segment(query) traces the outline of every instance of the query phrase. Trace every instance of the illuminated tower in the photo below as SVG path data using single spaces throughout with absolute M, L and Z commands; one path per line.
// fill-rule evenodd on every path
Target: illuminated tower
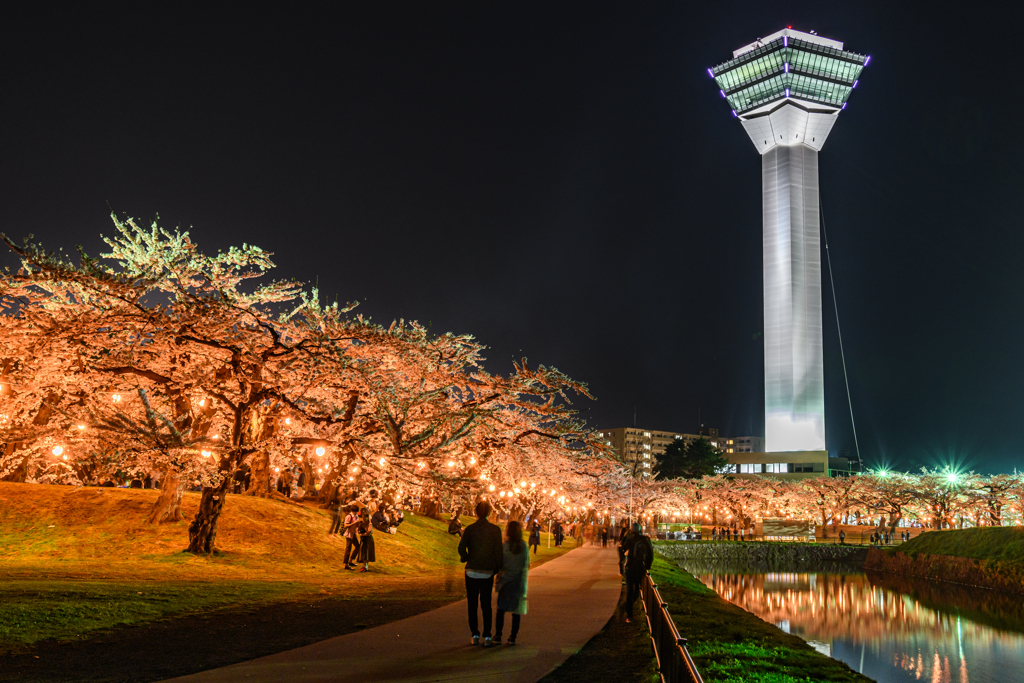
M 825 451 L 818 170 L 818 154 L 870 58 L 843 50 L 843 43 L 786 28 L 733 52 L 733 59 L 708 70 L 762 157 L 763 248 L 766 451 Z

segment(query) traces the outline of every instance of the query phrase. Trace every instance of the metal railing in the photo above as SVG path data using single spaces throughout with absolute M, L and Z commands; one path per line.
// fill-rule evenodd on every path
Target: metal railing
M 667 609 L 667 605 L 662 598 L 651 576 L 647 572 L 641 585 L 641 595 L 644 605 L 653 647 L 663 683 L 704 683 L 686 647 L 686 639 L 680 637 L 678 630 Z

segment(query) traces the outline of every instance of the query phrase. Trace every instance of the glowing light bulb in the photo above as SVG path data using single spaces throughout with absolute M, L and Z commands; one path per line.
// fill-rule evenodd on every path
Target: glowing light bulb
M 121 395 L 116 393 L 112 395 L 112 400 L 115 404 L 121 401 Z
M 68 460 L 68 456 L 69 455 L 65 454 L 62 456 L 63 460 L 67 461 Z
M 280 472 L 280 468 L 276 467 L 274 469 L 275 472 Z
M 489 486 L 489 490 L 492 491 L 494 491 L 496 487 L 492 484 Z
M 379 460 L 379 465 L 383 467 L 384 466 L 386 465 L 386 459 L 383 457 L 382 456 Z
M 471 463 L 469 464 L 474 464 L 476 463 L 476 459 L 472 457 L 471 457 L 469 462 Z
M 527 484 L 527 483 L 525 480 L 520 482 L 520 487 L 522 488 L 526 488 Z
M 350 475 L 349 480 L 351 482 L 355 481 L 354 480 L 354 477 L 351 477 Z
M 205 398 L 201 399 L 200 398 L 199 405 L 201 407 L 205 406 Z
M 286 425 L 290 425 L 291 421 L 291 419 L 289 418 L 285 418 L 285 423 Z
M 219 439 L 219 435 L 213 435 L 211 438 L 215 440 Z
M 202 457 L 206 458 L 210 457 L 211 453 L 209 450 L 202 450 L 201 453 Z
M 447 465 L 450 467 L 454 467 L 455 463 L 454 461 L 448 461 Z
M 79 425 L 76 427 L 80 430 L 84 430 L 85 428 L 85 426 L 83 425 Z
M 499 495 L 501 496 L 499 497 L 505 497 L 505 492 L 503 491 L 501 491 Z
M 321 457 L 325 454 L 326 450 L 323 446 L 318 446 L 315 450 L 316 455 Z
M 60 456 L 63 452 L 63 447 L 59 445 L 53 447 L 52 452 L 55 456 Z

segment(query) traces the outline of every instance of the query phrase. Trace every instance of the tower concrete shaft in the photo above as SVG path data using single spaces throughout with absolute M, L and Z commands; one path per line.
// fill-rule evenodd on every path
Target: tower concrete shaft
M 708 70 L 762 158 L 765 403 L 766 451 L 820 451 L 825 449 L 824 386 L 821 295 L 821 255 L 818 180 L 818 155 L 870 57 L 844 51 L 843 43 L 808 33 L 785 29 L 734 51 L 733 59 Z
M 818 151 L 804 145 L 774 146 L 762 156 L 764 331 L 766 450 L 771 451 L 825 450 L 823 351 L 821 301 L 821 262 L 819 228 L 818 173 Z

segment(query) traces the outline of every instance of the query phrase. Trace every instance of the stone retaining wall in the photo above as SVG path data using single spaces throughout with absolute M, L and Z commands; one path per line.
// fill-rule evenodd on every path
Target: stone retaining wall
M 990 561 L 942 555 L 916 554 L 908 554 L 904 552 L 871 548 L 865 563 L 865 569 L 983 588 L 1019 594 L 1024 594 L 1024 578 L 1018 573 Z
M 691 542 L 659 542 L 654 545 L 662 556 L 675 561 L 725 562 L 740 563 L 771 569 L 799 569 L 804 566 L 808 572 L 819 566 L 834 563 L 850 564 L 859 568 L 865 561 L 868 549 L 864 547 L 765 542 L 735 542 L 713 543 Z

